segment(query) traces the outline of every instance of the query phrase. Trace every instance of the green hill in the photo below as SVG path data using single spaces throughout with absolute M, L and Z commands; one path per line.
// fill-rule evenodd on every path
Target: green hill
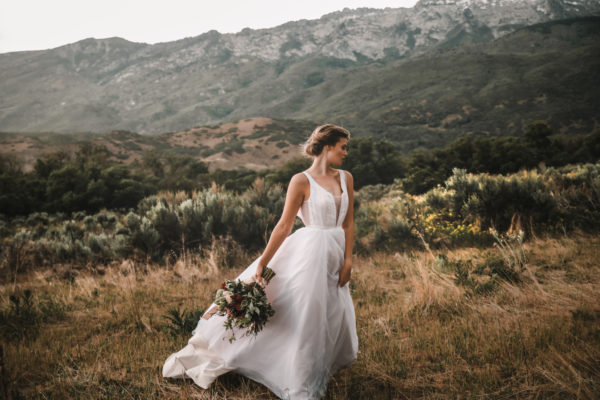
M 556 132 L 578 133 L 590 132 L 597 122 L 600 100 L 597 95 L 600 89 L 600 16 L 540 24 L 524 28 L 490 43 L 459 46 L 435 51 L 414 59 L 393 62 L 387 65 L 371 65 L 344 70 L 319 85 L 299 91 L 286 103 L 271 110 L 274 116 L 290 114 L 294 117 L 338 121 L 359 135 L 388 139 L 404 150 L 444 145 L 463 135 L 520 135 L 530 121 L 543 120 Z M 297 66 L 298 70 L 316 69 L 324 60 L 314 59 Z

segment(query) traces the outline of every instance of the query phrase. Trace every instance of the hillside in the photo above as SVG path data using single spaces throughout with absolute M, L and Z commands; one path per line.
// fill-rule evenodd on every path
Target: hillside
M 307 97 L 317 96 L 324 102 L 335 102 L 348 86 L 377 79 L 381 67 L 397 68 L 398 61 L 425 54 L 432 50 L 472 43 L 488 43 L 522 27 L 561 18 L 580 17 L 600 12 L 600 4 L 591 0 L 567 0 L 437 1 L 423 1 L 412 8 L 344 10 L 326 15 L 319 19 L 290 22 L 274 28 L 257 30 L 245 29 L 237 34 L 221 34 L 215 31 L 173 42 L 151 45 L 129 42 L 121 38 L 87 39 L 51 50 L 0 54 L 0 131 L 31 132 L 103 132 L 125 130 L 148 135 L 187 129 L 194 126 L 219 123 L 260 116 L 275 118 L 313 120 L 314 101 L 308 101 Z M 356 127 L 374 126 L 380 130 L 385 128 L 385 120 L 375 118 L 365 126 L 360 118 L 326 106 L 319 115 L 329 120 L 340 119 Z M 400 80 L 389 89 L 402 95 L 404 81 Z
M 590 132 L 598 122 L 600 76 L 600 17 L 589 17 L 532 25 L 485 44 L 465 44 L 386 64 L 349 67 L 328 80 L 296 92 L 289 100 L 264 112 L 277 118 L 248 118 L 150 136 L 124 131 L 117 131 L 104 135 L 90 134 L 39 134 L 0 133 L 0 154 L 15 156 L 23 160 L 26 171 L 40 155 L 59 150 L 74 151 L 80 143 L 87 141 L 106 146 L 115 158 L 128 163 L 140 158 L 146 150 L 171 151 L 177 154 L 187 154 L 211 164 L 211 168 L 231 169 L 241 167 L 260 169 L 270 166 L 279 166 L 298 153 L 296 145 L 302 142 L 319 122 L 333 121 L 348 127 L 355 136 L 370 136 L 391 141 L 405 152 L 421 147 L 426 148 L 446 145 L 462 135 L 503 135 L 520 136 L 528 123 L 543 119 L 556 133 L 573 134 Z M 308 58 L 283 72 L 280 79 L 295 80 L 307 71 L 314 71 L 324 60 L 320 58 Z
M 557 133 L 588 133 L 599 123 L 597 111 L 600 107 L 600 57 L 600 17 L 556 21 L 527 27 L 489 43 L 458 46 L 433 52 L 408 60 L 395 62 L 385 66 L 357 68 L 353 73 L 342 76 L 314 88 L 298 93 L 291 103 L 281 107 L 273 115 L 285 114 L 285 109 L 295 102 L 303 105 L 303 109 L 292 115 L 317 120 L 328 118 L 340 122 L 352 130 L 361 134 L 390 140 L 406 151 L 419 147 L 429 148 L 446 144 L 462 135 L 521 135 L 527 125 L 536 120 L 543 120 Z
M 44 155 L 58 151 L 75 152 L 85 143 L 106 147 L 111 155 L 111 159 L 129 164 L 142 158 L 146 152 L 168 152 L 191 156 L 196 159 L 208 163 L 211 169 L 227 169 L 245 168 L 256 170 L 281 166 L 288 160 L 299 155 L 299 146 L 315 127 L 314 122 L 275 120 L 268 118 L 250 118 L 239 121 L 193 128 L 176 132 L 153 136 L 148 136 L 126 131 L 113 131 L 103 135 L 88 133 L 68 134 L 46 133 L 31 134 L 15 133 L 0 133 L 0 155 L 16 158 L 25 171 L 31 171 L 36 160 Z

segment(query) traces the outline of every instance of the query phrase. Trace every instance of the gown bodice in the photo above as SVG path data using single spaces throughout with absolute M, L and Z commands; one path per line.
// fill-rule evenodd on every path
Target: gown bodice
M 316 182 L 312 176 L 306 171 L 303 172 L 309 181 L 310 187 L 310 194 L 308 199 L 303 202 L 297 214 L 301 219 L 306 227 L 323 228 L 333 228 L 341 226 L 347 212 L 348 206 L 348 198 L 346 182 L 346 174 L 341 170 L 339 170 L 342 195 L 340 199 L 339 209 L 337 208 L 335 196 Z

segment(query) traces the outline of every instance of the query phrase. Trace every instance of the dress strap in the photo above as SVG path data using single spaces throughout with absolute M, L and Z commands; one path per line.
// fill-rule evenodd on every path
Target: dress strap
M 340 183 L 342 191 L 342 195 L 347 192 L 346 177 L 344 170 L 340 169 L 339 168 L 338 172 L 340 175 Z M 302 171 L 304 175 L 308 178 L 311 187 L 316 186 L 322 189 L 331 194 L 330 192 L 325 189 L 317 182 L 314 179 L 308 172 L 304 171 Z M 333 194 L 331 195 L 335 197 Z
M 307 178 L 309 182 L 311 189 L 311 191 L 314 183 L 315 183 L 313 179 L 309 173 L 305 171 L 302 171 L 303 173 Z
M 339 169 L 340 179 L 342 187 L 343 193 L 347 193 L 346 176 L 346 175 L 344 171 L 345 170 Z

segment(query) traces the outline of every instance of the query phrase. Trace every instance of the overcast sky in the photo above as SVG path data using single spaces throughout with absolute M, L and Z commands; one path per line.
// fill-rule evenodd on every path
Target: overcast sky
M 418 0 L 304 0 L 300 1 L 254 0 L 105 0 L 101 1 L 73 0 L 0 0 L 0 53 L 13 51 L 47 49 L 78 41 L 89 37 L 104 38 L 117 36 L 135 42 L 155 43 L 175 40 L 198 35 L 213 29 L 223 33 L 235 33 L 246 27 L 256 29 L 273 27 L 289 21 L 304 19 L 316 19 L 325 14 L 345 8 L 369 7 L 374 8 L 397 7 L 412 7 Z

